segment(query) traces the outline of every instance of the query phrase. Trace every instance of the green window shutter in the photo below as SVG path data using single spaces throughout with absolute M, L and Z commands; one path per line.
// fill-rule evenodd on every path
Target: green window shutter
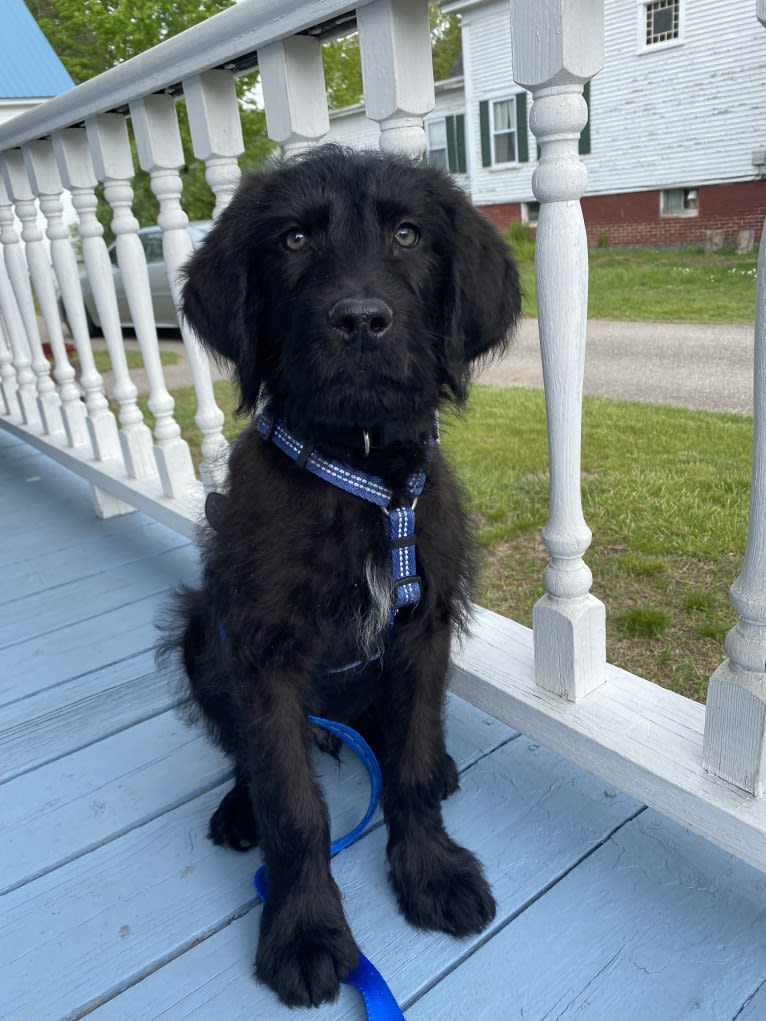
M 588 120 L 582 131 L 579 141 L 578 150 L 580 155 L 591 153 L 590 120 L 590 81 L 585 84 L 583 92 L 583 98 L 585 99 L 588 109 Z
M 463 114 L 459 114 L 454 117 L 456 142 L 456 173 L 467 173 L 466 145 L 465 144 L 465 119 Z
M 527 105 L 527 96 L 526 92 L 521 92 L 516 94 L 516 113 L 517 135 L 517 156 L 519 162 L 529 162 L 528 136 Z
M 447 146 L 447 154 L 448 170 L 452 173 L 457 173 L 457 153 L 456 130 L 455 117 L 447 115 L 445 119 Z
M 479 106 L 480 124 L 482 163 L 482 167 L 489 167 L 492 163 L 492 152 L 490 132 L 489 111 L 489 102 L 485 100 L 480 102 Z

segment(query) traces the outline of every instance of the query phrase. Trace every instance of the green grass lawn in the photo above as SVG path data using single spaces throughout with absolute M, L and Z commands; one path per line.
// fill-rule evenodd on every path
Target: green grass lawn
M 704 699 L 707 679 L 724 657 L 723 637 L 736 620 L 726 595 L 740 568 L 745 545 L 751 456 L 752 420 L 737 416 L 585 398 L 583 438 L 583 507 L 595 539 L 585 558 L 594 574 L 593 592 L 607 605 L 607 639 L 609 660 L 695 699 Z M 547 518 L 548 464 L 543 393 L 536 391 L 475 386 L 465 413 L 444 415 L 444 447 L 465 485 L 482 551 L 482 573 L 477 602 L 528 625 L 534 603 L 543 593 L 542 573 L 548 558 L 539 534 Z M 198 461 L 200 438 L 193 421 L 193 391 L 175 390 L 177 419 Z M 244 423 L 231 417 L 236 403 L 229 383 L 216 382 L 216 396 L 226 415 L 226 436 L 232 440 Z
M 108 351 L 104 348 L 93 349 L 94 362 L 99 373 L 111 371 L 112 366 Z M 131 349 L 125 351 L 128 369 L 143 368 L 144 364 L 140 351 Z M 160 353 L 161 365 L 173 365 L 178 363 L 181 357 L 179 353 L 162 349 Z
M 657 249 L 589 249 L 589 317 L 599 319 L 709 323 L 753 322 L 757 254 L 737 255 L 727 250 L 708 256 L 700 249 L 692 248 L 676 251 Z M 518 245 L 520 271 L 525 295 L 524 314 L 537 315 L 533 246 L 522 241 Z

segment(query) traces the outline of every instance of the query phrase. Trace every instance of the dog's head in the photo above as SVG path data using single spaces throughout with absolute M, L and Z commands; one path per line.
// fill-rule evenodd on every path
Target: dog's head
M 372 428 L 392 421 L 403 423 L 427 419 L 444 396 L 463 399 L 473 360 L 505 346 L 521 310 L 518 276 L 505 241 L 444 172 L 409 160 L 325 146 L 261 175 L 248 177 L 188 265 L 182 303 L 183 314 L 207 347 L 234 364 L 241 393 L 241 408 L 253 409 L 264 386 L 278 413 L 286 415 L 296 429 L 309 430 L 315 425 Z

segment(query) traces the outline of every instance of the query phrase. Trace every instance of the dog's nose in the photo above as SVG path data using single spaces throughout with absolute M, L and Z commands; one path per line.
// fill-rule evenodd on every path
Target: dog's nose
M 333 305 L 328 314 L 330 324 L 344 335 L 349 342 L 360 342 L 363 350 L 374 346 L 390 328 L 393 320 L 392 310 L 382 299 L 341 299 Z

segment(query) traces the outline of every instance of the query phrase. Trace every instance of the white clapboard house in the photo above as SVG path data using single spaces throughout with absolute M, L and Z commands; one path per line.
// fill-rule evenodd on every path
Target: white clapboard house
M 589 176 L 582 204 L 589 240 L 625 244 L 682 244 L 702 241 L 709 230 L 722 230 L 729 241 L 741 230 L 753 230 L 759 238 L 766 208 L 766 50 L 743 0 L 609 0 L 605 9 L 605 66 L 585 90 L 590 116 L 579 146 Z M 527 94 L 515 81 L 509 61 L 511 20 L 505 0 L 450 0 L 442 9 L 461 15 L 463 52 L 462 75 L 437 84 L 435 108 L 425 122 L 431 154 L 459 176 L 475 202 L 502 228 L 517 220 L 535 224 L 539 207 L 530 184 L 538 149 L 528 121 L 530 106 Z M 332 113 L 330 137 L 352 146 L 375 144 L 377 127 L 366 119 L 362 104 Z

